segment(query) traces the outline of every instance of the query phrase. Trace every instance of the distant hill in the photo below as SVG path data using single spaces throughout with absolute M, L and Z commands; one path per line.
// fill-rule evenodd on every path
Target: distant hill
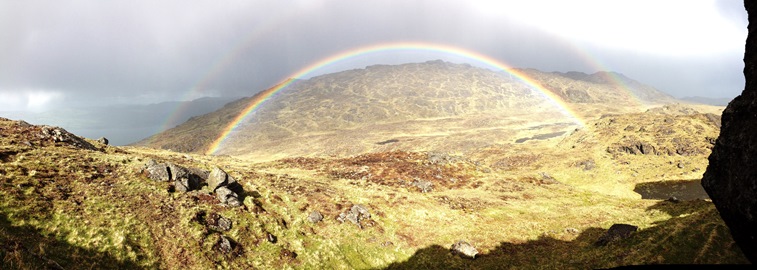
M 713 98 L 705 97 L 696 96 L 692 97 L 687 97 L 681 98 L 681 100 L 696 103 L 711 105 L 718 106 L 727 106 L 728 104 L 733 98 Z
M 55 110 L 40 113 L 26 112 L 0 112 L 0 116 L 15 119 L 22 119 L 30 123 L 59 126 L 77 134 L 90 138 L 107 137 L 112 145 L 124 145 L 138 141 L 154 134 L 176 126 L 186 121 L 191 117 L 208 113 L 223 107 L 227 103 L 238 98 L 226 97 L 205 97 L 190 101 L 180 102 L 165 102 L 143 105 L 121 105 L 102 107 L 91 107 Z
M 513 128 L 542 122 L 546 125 L 570 126 L 572 121 L 565 116 L 565 111 L 531 86 L 509 74 L 463 64 L 436 61 L 396 65 L 377 65 L 319 76 L 310 79 L 295 81 L 245 119 L 224 143 L 218 154 L 242 155 L 258 157 L 283 157 L 297 155 L 350 155 L 389 149 L 416 150 L 453 150 L 468 149 L 510 139 Z M 535 80 L 560 99 L 559 103 L 569 103 L 575 114 L 583 114 L 585 106 L 601 106 L 610 110 L 622 110 L 643 111 L 642 105 L 674 102 L 674 98 L 651 87 L 616 73 L 551 73 L 530 69 L 521 69 L 516 70 Z M 247 98 L 229 104 L 217 111 L 191 119 L 183 124 L 142 141 L 138 145 L 188 152 L 204 152 L 220 133 L 247 105 L 253 99 Z M 469 136 L 475 129 L 477 136 Z

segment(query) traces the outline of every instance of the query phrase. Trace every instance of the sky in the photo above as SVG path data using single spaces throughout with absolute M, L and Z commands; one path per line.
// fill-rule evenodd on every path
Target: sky
M 513 67 L 565 72 L 570 71 L 592 72 L 607 70 L 621 73 L 677 97 L 696 96 L 733 98 L 742 91 L 744 84 L 742 69 L 747 20 L 742 0 L 584 0 L 562 1 L 532 0 L 356 0 L 142 1 L 70 1 L 0 0 L 0 111 L 43 111 L 65 107 L 140 104 L 188 100 L 208 96 L 251 96 L 284 80 L 313 64 L 343 52 L 374 45 L 397 42 L 416 42 L 456 47 L 490 57 Z M 309 76 L 379 64 L 395 64 L 439 59 L 478 65 L 475 60 L 456 57 L 440 52 L 421 51 L 386 51 L 343 60 L 313 71 Z

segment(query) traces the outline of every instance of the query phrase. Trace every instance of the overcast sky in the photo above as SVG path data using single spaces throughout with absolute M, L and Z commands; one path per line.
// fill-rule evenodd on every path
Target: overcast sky
M 651 85 L 674 96 L 735 97 L 743 88 L 743 55 L 747 21 L 742 0 L 614 0 L 530 1 L 363 0 L 145 1 L 30 1 L 0 0 L 0 110 L 26 110 L 37 111 L 64 106 L 81 106 L 117 103 L 155 103 L 163 101 L 186 100 L 207 96 L 250 96 L 325 58 L 356 48 L 391 42 L 424 42 L 457 47 L 489 56 L 512 66 L 550 71 L 580 71 L 590 73 L 606 68 Z M 313 74 L 363 67 L 373 63 L 391 64 L 439 59 L 461 62 L 466 60 L 439 53 L 383 52 L 337 63 Z

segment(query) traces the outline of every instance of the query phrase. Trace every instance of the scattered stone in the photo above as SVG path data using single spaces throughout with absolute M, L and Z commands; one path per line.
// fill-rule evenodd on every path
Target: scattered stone
M 545 172 L 540 172 L 540 176 L 543 178 L 541 179 L 549 182 L 554 182 L 557 180 L 549 174 Z
M 682 169 L 682 167 L 683 169 L 685 165 L 683 164 L 685 163 L 680 162 L 677 164 L 677 167 Z
M 107 145 L 109 144 L 109 140 L 107 138 L 103 137 L 102 137 L 98 139 L 97 138 L 97 142 L 101 144 Z
M 422 193 L 424 193 L 431 192 L 433 189 L 433 183 L 429 181 L 419 179 L 415 179 L 411 184 L 411 185 L 416 187 L 419 188 Z
M 232 222 L 230 219 L 222 217 L 220 217 L 218 221 L 218 226 L 220 230 L 226 231 L 230 230 L 232 227 Z
M 666 201 L 674 203 L 679 203 L 680 201 L 677 197 L 673 196 L 669 197 Z
M 223 253 L 229 253 L 233 250 L 236 245 L 236 243 L 235 243 L 225 236 L 221 235 L 216 245 L 217 249 Z
M 371 217 L 371 215 L 368 210 L 365 206 L 361 204 L 356 204 L 358 205 L 353 205 L 353 207 L 351 209 L 352 212 L 358 213 L 360 218 L 363 219 L 370 219 Z
M 588 171 L 594 169 L 596 166 L 595 161 L 592 159 L 587 159 L 589 160 L 585 160 L 578 163 L 578 166 L 584 170 L 584 171 Z
M 477 249 L 467 242 L 462 240 L 457 241 L 459 242 L 454 243 L 451 247 L 451 249 L 452 253 L 460 256 L 463 258 L 471 259 L 475 259 L 475 257 L 478 253 Z
M 316 223 L 320 222 L 323 218 L 323 216 L 318 210 L 311 212 L 308 217 L 308 221 L 312 223 Z
M 625 224 L 613 224 L 604 235 L 601 236 L 595 243 L 596 246 L 605 246 L 611 242 L 628 238 L 632 233 L 637 231 L 638 227 L 633 225 Z
M 285 259 L 290 258 L 288 259 L 293 259 L 297 257 L 297 254 L 294 252 L 287 249 L 281 249 L 280 253 L 279 255 L 281 259 Z
M 277 241 L 277 237 L 274 235 L 268 232 L 266 232 L 266 236 L 267 240 L 271 243 L 274 243 L 274 245 Z
M 361 204 L 357 204 L 352 207 L 349 211 L 341 213 L 336 219 L 341 222 L 349 221 L 355 224 L 360 228 L 363 229 L 363 224 L 362 226 L 361 221 L 366 220 L 372 218 L 368 210 L 365 206 Z
M 578 229 L 574 228 L 567 228 L 564 230 L 568 233 L 573 234 L 578 234 L 580 231 Z

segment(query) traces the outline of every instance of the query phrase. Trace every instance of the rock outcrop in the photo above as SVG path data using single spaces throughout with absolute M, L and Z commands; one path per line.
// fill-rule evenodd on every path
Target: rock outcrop
M 722 114 L 722 124 L 720 134 L 709 158 L 709 165 L 702 180 L 702 185 L 717 208 L 721 216 L 730 229 L 734 239 L 748 259 L 753 263 L 757 263 L 757 205 L 757 167 L 755 163 L 757 159 L 757 105 L 757 32 L 752 32 L 757 26 L 757 2 L 751 1 L 743 1 L 749 15 L 749 33 L 746 41 L 744 74 L 746 81 L 745 88 L 740 96 L 731 101 Z
M 349 211 L 341 213 L 336 219 L 341 222 L 349 221 L 357 225 L 361 229 L 365 226 L 360 222 L 371 219 L 371 215 L 368 210 L 364 205 L 360 204 L 355 204 L 357 205 L 353 205 Z
M 160 163 L 151 159 L 145 165 L 142 170 L 142 174 L 155 181 L 162 182 L 174 181 L 174 190 L 180 192 L 187 192 L 201 189 L 203 185 L 207 185 L 210 192 L 214 193 L 216 197 L 221 203 L 234 207 L 241 206 L 242 202 L 241 194 L 243 190 L 242 186 L 232 177 L 220 168 L 216 167 L 210 172 L 195 168 L 187 168 L 171 163 Z

